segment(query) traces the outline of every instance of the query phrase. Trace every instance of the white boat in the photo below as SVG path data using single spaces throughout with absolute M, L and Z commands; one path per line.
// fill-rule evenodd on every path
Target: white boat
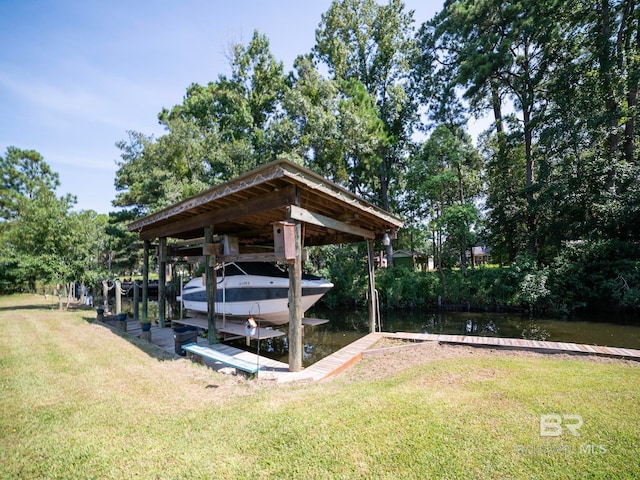
M 289 284 L 288 273 L 274 264 L 255 262 L 234 262 L 218 267 L 215 303 L 216 314 L 223 316 L 228 320 L 244 321 L 251 317 L 262 325 L 283 325 L 289 322 L 288 296 Z M 207 313 L 206 285 L 202 277 L 196 277 L 184 285 L 182 294 L 178 299 L 183 301 L 185 308 L 195 312 Z M 302 307 L 303 313 L 316 303 L 329 289 L 333 287 L 333 283 L 313 275 L 303 274 L 302 283 Z

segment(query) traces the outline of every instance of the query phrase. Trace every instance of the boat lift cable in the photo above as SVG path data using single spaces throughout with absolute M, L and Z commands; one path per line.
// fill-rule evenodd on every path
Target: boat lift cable
M 221 265 L 221 269 L 222 273 L 221 279 L 217 281 L 217 285 L 218 284 L 222 283 L 225 279 L 226 273 L 226 268 L 225 270 L 226 264 L 224 261 Z

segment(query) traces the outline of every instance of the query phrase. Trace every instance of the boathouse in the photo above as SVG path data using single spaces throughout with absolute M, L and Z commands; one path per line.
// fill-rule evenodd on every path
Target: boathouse
M 396 237 L 403 223 L 399 218 L 367 202 L 346 189 L 285 158 L 261 166 L 236 178 L 131 223 L 127 229 L 138 234 L 144 242 L 143 295 L 143 309 L 145 301 L 145 286 L 148 282 L 149 255 L 152 244 L 157 245 L 160 278 L 164 278 L 167 264 L 175 258 L 202 257 L 207 263 L 206 280 L 207 286 L 209 343 L 216 342 L 215 319 L 215 262 L 246 261 L 283 261 L 289 264 L 289 371 L 299 371 L 303 366 L 301 288 L 303 247 L 366 241 L 368 246 L 369 284 L 369 325 L 372 333 L 375 329 L 376 321 L 373 249 L 374 240 L 386 242 Z M 159 283 L 159 323 L 164 326 L 166 319 L 164 282 Z

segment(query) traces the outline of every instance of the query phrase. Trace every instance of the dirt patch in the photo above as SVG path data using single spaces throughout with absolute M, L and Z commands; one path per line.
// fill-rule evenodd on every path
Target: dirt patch
M 513 349 L 498 349 L 489 347 L 443 344 L 435 342 L 412 342 L 389 338 L 383 338 L 372 347 L 375 354 L 365 354 L 363 359 L 359 364 L 334 377 L 349 381 L 357 381 L 383 379 L 412 367 L 435 361 L 469 358 L 496 357 L 550 357 L 556 359 L 568 359 L 579 361 L 606 363 L 624 363 L 640 367 L 640 362 L 618 358 L 589 355 L 558 353 L 546 353 Z

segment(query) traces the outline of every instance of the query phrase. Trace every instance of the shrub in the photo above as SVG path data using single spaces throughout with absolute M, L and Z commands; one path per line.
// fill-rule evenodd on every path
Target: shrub
M 434 272 L 413 271 L 405 267 L 391 267 L 393 268 L 379 269 L 376 278 L 376 284 L 380 297 L 381 306 L 388 308 L 402 308 L 431 307 L 437 305 L 437 299 L 440 282 L 438 275 Z
M 610 310 L 611 309 L 640 309 L 640 262 L 636 259 L 640 258 L 640 245 L 614 240 L 607 241 L 581 242 L 567 245 L 555 259 L 550 267 L 550 283 L 551 297 L 558 311 L 569 313 L 585 308 Z

